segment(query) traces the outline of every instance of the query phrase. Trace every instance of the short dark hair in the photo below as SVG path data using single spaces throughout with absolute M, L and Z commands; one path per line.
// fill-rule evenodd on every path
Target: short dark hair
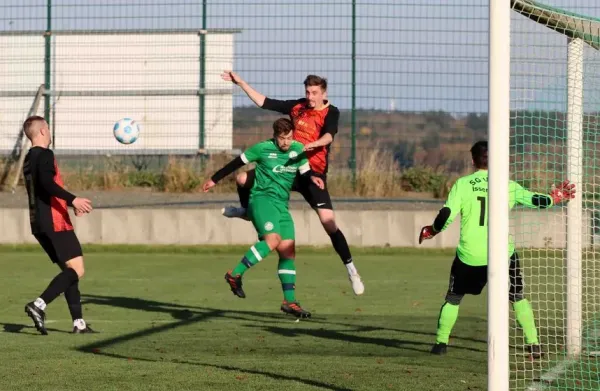
M 31 134 L 31 128 L 33 124 L 39 121 L 45 121 L 45 117 L 44 119 L 43 117 L 36 115 L 28 117 L 24 122 L 23 125 L 23 130 L 25 134 L 28 138 L 30 138 L 34 135 Z
M 320 86 L 323 91 L 327 91 L 327 79 L 316 75 L 308 75 L 305 80 L 304 82 L 305 88 L 311 86 Z
M 472 158 L 476 168 L 481 169 L 488 169 L 488 141 L 478 141 L 472 146 L 471 151 Z
M 276 137 L 287 134 L 294 130 L 294 126 L 291 120 L 290 120 L 286 118 L 279 118 L 281 119 L 277 119 L 273 124 L 273 129 L 275 138 Z

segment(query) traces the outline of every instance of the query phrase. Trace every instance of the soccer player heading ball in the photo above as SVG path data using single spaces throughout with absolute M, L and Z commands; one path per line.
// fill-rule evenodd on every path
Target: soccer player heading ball
M 488 225 L 487 212 L 488 190 L 488 141 L 479 141 L 473 145 L 471 151 L 473 163 L 477 171 L 472 174 L 459 178 L 453 186 L 445 204 L 438 214 L 432 225 L 424 227 L 420 231 L 419 244 L 424 240 L 431 239 L 450 225 L 459 212 L 461 216 L 460 239 L 455 258 L 451 267 L 449 287 L 439 317 L 436 342 L 432 349 L 432 354 L 445 354 L 452 329 L 458 317 L 459 306 L 465 294 L 479 295 L 487 283 L 488 247 Z M 508 298 L 512 304 L 516 317 L 525 335 L 527 347 L 533 358 L 539 358 L 543 355 L 537 332 L 532 307 L 524 296 L 522 278 L 518 255 L 515 251 L 515 245 L 511 238 L 507 238 L 509 242 L 509 252 L 506 256 L 509 260 L 510 289 Z M 546 209 L 573 198 L 575 194 L 575 185 L 565 181 L 556 188 L 554 186 L 549 194 L 534 193 L 525 189 L 514 181 L 509 182 L 509 205 L 511 209 L 517 204 L 532 208 Z
M 289 115 L 294 125 L 294 139 L 303 144 L 312 169 L 315 173 L 326 185 L 328 166 L 328 155 L 330 146 L 338 129 L 338 123 L 340 114 L 338 109 L 327 101 L 327 80 L 315 75 L 308 75 L 304 82 L 305 90 L 305 98 L 293 100 L 278 100 L 269 98 L 256 91 L 238 75 L 231 71 L 225 71 L 222 75 L 223 79 L 239 86 L 257 106 L 267 110 L 277 111 L 283 114 Z M 323 227 L 329 236 L 335 250 L 346 267 L 353 290 L 356 295 L 362 295 L 364 291 L 364 285 L 354 264 L 348 244 L 345 237 L 337 225 L 330 196 L 326 187 L 320 189 L 311 182 L 296 181 L 292 189 L 302 194 L 305 199 L 317 213 Z M 255 177 L 254 170 L 237 175 L 238 191 L 242 207 L 228 207 L 223 209 L 223 214 L 227 217 L 247 218 L 247 212 L 249 196 Z
M 279 255 L 278 273 L 282 286 L 284 300 L 281 306 L 282 311 L 300 318 L 308 318 L 311 314 L 300 306 L 295 297 L 296 270 L 294 261 L 295 257 L 295 232 L 293 220 L 288 209 L 288 205 L 291 188 L 299 172 L 299 181 L 310 182 L 320 189 L 324 187 L 323 180 L 313 173 L 301 143 L 293 140 L 294 125 L 290 120 L 283 118 L 273 122 L 273 138 L 253 145 L 214 174 L 202 187 L 206 193 L 222 179 L 248 163 L 255 162 L 256 164 L 254 184 L 250 192 L 247 214 L 257 232 L 260 241 L 251 247 L 236 267 L 225 275 L 225 279 L 236 296 L 246 298 L 245 293 L 242 288 L 242 277 L 247 270 L 258 263 L 275 249 Z

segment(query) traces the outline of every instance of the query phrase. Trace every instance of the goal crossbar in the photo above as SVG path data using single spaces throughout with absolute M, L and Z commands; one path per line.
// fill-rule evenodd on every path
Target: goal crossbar
M 600 19 L 582 15 L 543 4 L 537 1 L 529 0 L 511 0 L 511 6 L 513 10 L 544 26 L 562 34 L 570 38 L 579 38 L 589 45 L 597 50 L 600 50 Z

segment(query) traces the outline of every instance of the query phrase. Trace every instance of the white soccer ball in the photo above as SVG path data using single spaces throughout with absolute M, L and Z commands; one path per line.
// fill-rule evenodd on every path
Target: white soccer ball
M 115 139 L 122 144 L 131 144 L 135 142 L 139 137 L 140 129 L 139 124 L 134 120 L 130 118 L 123 118 L 116 122 L 113 128 L 113 131 Z

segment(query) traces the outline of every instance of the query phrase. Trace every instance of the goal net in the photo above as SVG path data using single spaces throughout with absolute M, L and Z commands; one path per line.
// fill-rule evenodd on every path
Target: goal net
M 598 197 L 600 175 L 600 20 L 575 13 L 580 12 L 600 17 L 600 6 L 590 1 L 587 9 L 577 9 L 576 0 L 553 1 L 552 6 L 529 0 L 511 0 L 512 9 L 511 32 L 511 144 L 510 177 L 531 190 L 548 193 L 553 185 L 567 179 L 577 184 L 577 197 L 567 205 L 554 207 L 548 210 L 521 210 L 511 215 L 510 228 L 518 248 L 524 279 L 525 295 L 533 307 L 539 340 L 545 354 L 541 359 L 533 359 L 527 349 L 528 342 L 513 312 L 510 324 L 511 390 L 587 391 L 600 390 L 600 253 L 597 247 L 600 242 L 600 203 Z

